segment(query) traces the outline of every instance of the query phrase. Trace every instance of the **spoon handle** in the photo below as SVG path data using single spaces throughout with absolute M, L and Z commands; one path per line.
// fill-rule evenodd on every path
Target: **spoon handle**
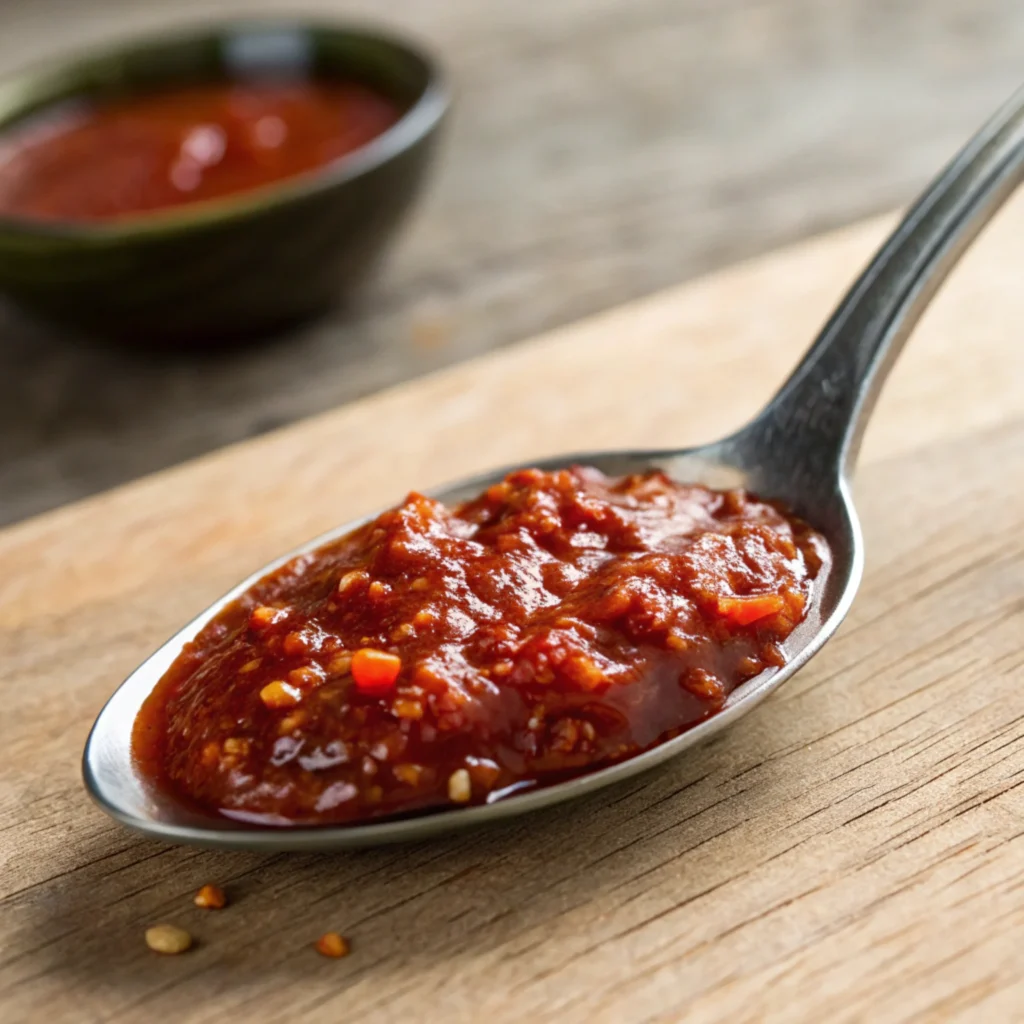
M 738 448 L 770 474 L 791 479 L 796 469 L 806 482 L 830 488 L 844 480 L 856 461 L 862 435 L 884 380 L 915 325 L 950 270 L 1024 177 L 1024 87 L 985 124 L 919 198 L 841 302 L 798 367 L 754 423 L 734 438 Z

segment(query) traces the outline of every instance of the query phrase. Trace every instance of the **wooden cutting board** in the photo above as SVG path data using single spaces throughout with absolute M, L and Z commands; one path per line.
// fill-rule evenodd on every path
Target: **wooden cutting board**
M 867 579 L 847 625 L 811 667 L 730 732 L 654 774 L 571 807 L 451 841 L 330 856 L 256 856 L 165 847 L 130 835 L 91 807 L 80 786 L 77 760 L 91 719 L 120 679 L 177 626 L 249 569 L 310 535 L 418 488 L 485 467 L 567 449 L 702 442 L 735 426 L 769 397 L 890 222 L 873 222 L 731 270 L 0 532 L 0 1018 L 5 1021 L 576 1020 L 801 1021 L 1020 1020 L 1024 1010 L 1019 954 L 1024 938 L 1024 439 L 1024 200 L 1006 210 L 951 280 L 899 364 L 867 437 L 857 490 L 869 546 Z M 198 946 L 180 958 L 161 958 L 144 948 L 143 929 L 164 920 L 190 928 Z M 318 958 L 310 943 L 328 928 L 350 936 L 354 953 L 342 962 Z M 219 913 L 194 909 L 190 895 L 208 880 L 226 886 L 232 905 Z

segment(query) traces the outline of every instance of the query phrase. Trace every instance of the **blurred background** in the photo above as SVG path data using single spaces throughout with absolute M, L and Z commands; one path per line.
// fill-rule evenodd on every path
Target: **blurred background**
M 383 270 L 353 302 L 274 341 L 218 353 L 150 356 L 89 344 L 30 320 L 0 301 L 0 524 L 16 520 L 444 366 L 808 235 L 905 203 L 990 111 L 1024 79 L 1024 2 L 1015 0 L 491 0 L 304 0 L 301 13 L 370 17 L 404 29 L 428 43 L 447 66 L 457 89 L 457 104 L 431 184 Z M 208 18 L 265 11 L 297 14 L 292 5 L 242 0 L 0 0 L 0 73 L 23 68 L 34 60 L 136 32 Z

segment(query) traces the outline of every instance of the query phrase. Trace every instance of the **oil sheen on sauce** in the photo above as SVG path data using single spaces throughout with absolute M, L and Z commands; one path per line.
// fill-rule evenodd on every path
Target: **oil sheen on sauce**
M 154 782 L 209 813 L 272 825 L 352 823 L 435 808 L 489 802 L 523 789 L 545 786 L 633 756 L 716 714 L 736 686 L 785 663 L 784 642 L 807 615 L 828 571 L 829 553 L 823 538 L 799 519 L 746 493 L 678 484 L 659 472 L 613 479 L 581 467 L 556 472 L 522 469 L 455 510 L 415 493 L 376 520 L 278 568 L 217 614 L 185 648 L 147 700 L 134 725 L 136 763 Z
M 329 165 L 370 142 L 397 122 L 403 112 L 391 99 L 358 82 L 313 81 L 203 84 L 99 102 L 66 104 L 46 110 L 6 129 L 0 136 L 0 215 L 50 222 L 93 222 L 118 221 L 191 204 L 247 193 Z

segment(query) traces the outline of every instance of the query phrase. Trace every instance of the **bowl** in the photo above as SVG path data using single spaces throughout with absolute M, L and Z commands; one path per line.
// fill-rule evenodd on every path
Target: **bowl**
M 321 312 L 346 295 L 372 272 L 424 181 L 450 99 L 438 65 L 419 48 L 379 29 L 318 22 L 278 20 L 233 22 L 113 46 L 104 51 L 59 61 L 0 83 L 0 131 L 48 106 L 71 100 L 97 100 L 204 82 L 290 77 L 355 79 L 396 101 L 403 115 L 392 127 L 349 155 L 315 170 L 247 193 L 104 223 L 72 223 L 0 217 L 0 292 L 26 311 L 77 330 L 143 345 L 210 343 L 270 332 Z

